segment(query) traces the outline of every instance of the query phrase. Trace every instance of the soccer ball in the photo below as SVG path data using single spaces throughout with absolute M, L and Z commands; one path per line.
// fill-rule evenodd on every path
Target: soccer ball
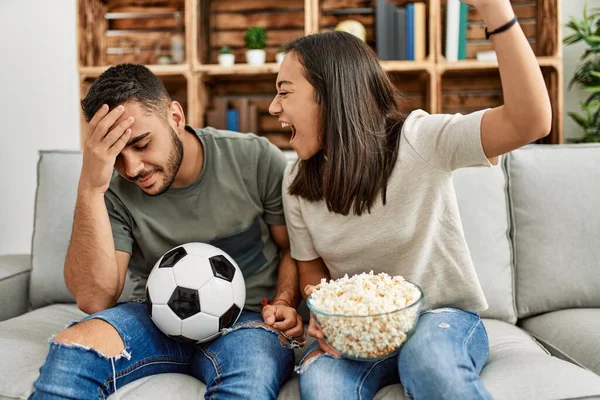
M 148 278 L 146 286 L 146 305 L 152 321 L 165 334 L 177 340 L 193 343 L 207 342 L 218 337 L 222 329 L 230 327 L 236 322 L 245 304 L 246 292 L 244 279 L 240 269 L 232 258 L 220 249 L 205 243 L 188 243 L 169 250 L 156 263 Z

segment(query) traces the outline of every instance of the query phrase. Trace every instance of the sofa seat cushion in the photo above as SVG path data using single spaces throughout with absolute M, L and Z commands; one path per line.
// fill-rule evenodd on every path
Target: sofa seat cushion
M 551 356 L 524 331 L 506 322 L 484 319 L 490 340 L 490 359 L 482 374 L 483 382 L 496 399 L 538 399 L 600 396 L 600 377 L 575 365 Z M 45 359 L 48 349 L 48 338 L 63 329 L 70 321 L 80 319 L 84 314 L 74 305 L 57 304 L 38 309 L 13 319 L 0 323 L 0 374 L 0 399 L 27 398 L 32 391 L 32 386 Z M 123 400 L 140 399 L 162 399 L 167 392 L 170 399 L 202 398 L 205 390 L 204 384 L 194 378 L 177 374 L 164 374 L 141 379 L 118 389 L 118 398 Z M 400 384 L 382 388 L 376 396 L 376 400 L 406 399 Z M 293 376 L 282 389 L 279 399 L 298 400 L 298 378 Z
M 600 377 L 571 363 L 549 355 L 547 351 L 542 347 L 525 331 L 515 326 L 496 320 L 484 319 L 490 342 L 490 358 L 481 375 L 484 383 L 495 399 L 571 399 L 583 397 L 600 398 Z
M 552 312 L 527 319 L 521 322 L 522 326 L 544 345 L 554 355 L 582 366 L 600 375 L 600 308 L 592 309 L 569 309 Z
M 50 337 L 64 329 L 66 325 L 85 316 L 75 305 L 57 304 L 32 311 L 0 323 L 0 383 L 0 397 L 17 398 L 27 398 L 32 391 L 32 385 L 39 375 L 39 369 L 45 360 L 49 348 L 48 341 Z
M 488 363 L 482 371 L 481 377 L 484 384 L 496 400 L 533 400 L 589 398 L 600 399 L 600 377 L 571 363 L 551 356 L 527 333 L 521 329 L 503 321 L 484 319 L 484 324 L 488 333 L 490 345 L 490 354 Z M 405 399 L 402 386 L 398 384 L 389 386 L 379 391 L 376 398 L 381 400 L 396 399 Z M 588 334 L 595 331 L 587 330 Z

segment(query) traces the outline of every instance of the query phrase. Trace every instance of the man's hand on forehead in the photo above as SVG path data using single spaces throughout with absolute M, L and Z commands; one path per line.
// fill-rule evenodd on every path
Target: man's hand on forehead
M 131 136 L 131 127 L 134 122 L 133 115 L 119 122 L 125 111 L 125 107 L 121 104 L 110 111 L 108 105 L 104 104 L 96 113 L 88 125 L 88 136 L 84 145 L 82 173 L 80 179 L 80 187 L 85 190 L 96 192 L 104 193 L 108 188 L 117 156 L 125 147 Z

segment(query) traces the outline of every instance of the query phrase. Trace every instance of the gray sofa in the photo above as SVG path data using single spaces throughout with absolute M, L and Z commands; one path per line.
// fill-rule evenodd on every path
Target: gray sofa
M 455 173 L 455 185 L 467 240 L 490 307 L 482 316 L 490 338 L 490 359 L 482 374 L 483 382 L 497 399 L 551 399 L 600 398 L 600 146 L 594 145 L 572 146 L 530 146 L 503 157 L 500 167 L 463 169 Z M 32 385 L 46 356 L 48 338 L 63 328 L 68 322 L 84 315 L 75 305 L 63 281 L 62 268 L 70 233 L 81 155 L 76 152 L 42 151 L 39 160 L 32 255 L 12 255 L 0 257 L 0 383 L 0 399 L 26 398 L 32 392 Z M 163 374 L 143 379 L 119 389 L 119 399 L 185 399 L 202 397 L 205 385 L 189 376 Z M 378 399 L 404 399 L 400 384 L 381 389 L 377 395 Z M 297 377 L 293 377 L 283 388 L 279 398 L 298 399 Z

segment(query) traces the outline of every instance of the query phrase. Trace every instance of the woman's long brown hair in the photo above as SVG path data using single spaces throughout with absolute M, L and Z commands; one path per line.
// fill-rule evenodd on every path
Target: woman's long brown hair
M 359 39 L 345 32 L 328 32 L 301 37 L 286 45 L 285 51 L 296 55 L 304 68 L 305 77 L 315 89 L 317 102 L 320 107 L 318 128 L 322 149 L 310 159 L 298 161 L 298 172 L 289 189 L 289 193 L 313 201 L 325 200 L 329 211 L 345 215 L 351 212 L 357 215 L 370 211 L 380 194 L 382 202 L 386 204 L 387 183 L 398 158 L 400 132 L 405 117 L 400 108 L 400 99 L 395 88 L 370 47 Z

